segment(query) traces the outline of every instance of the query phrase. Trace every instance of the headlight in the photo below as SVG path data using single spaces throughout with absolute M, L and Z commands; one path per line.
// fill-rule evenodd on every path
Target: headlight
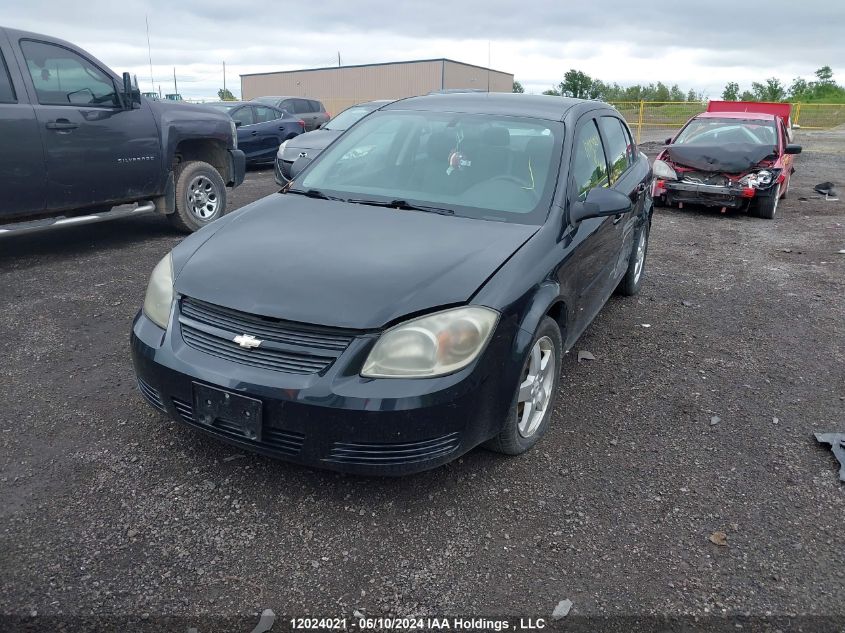
M 238 149 L 238 144 L 237 127 L 234 121 L 230 121 L 231 131 L 232 135 L 233 149 Z
M 173 279 L 172 258 L 170 252 L 160 260 L 153 270 L 149 282 L 143 307 L 143 311 L 149 319 L 164 329 L 167 327 L 173 296 Z
M 278 157 L 282 157 L 289 140 L 286 140 L 280 144 L 278 151 Z
M 677 175 L 673 168 L 671 167 L 665 162 L 661 160 L 655 160 L 653 164 L 653 172 L 656 177 L 664 179 L 674 180 L 678 179 Z
M 432 377 L 454 372 L 466 366 L 474 360 L 484 348 L 499 317 L 499 312 L 479 305 L 451 309 L 410 320 L 386 331 L 377 342 L 364 364 L 361 375 L 367 377 Z
M 744 186 L 749 186 L 755 188 L 764 187 L 769 185 L 772 183 L 775 176 L 771 171 L 765 170 L 758 171 L 760 172 L 748 174 L 739 180 L 739 183 Z

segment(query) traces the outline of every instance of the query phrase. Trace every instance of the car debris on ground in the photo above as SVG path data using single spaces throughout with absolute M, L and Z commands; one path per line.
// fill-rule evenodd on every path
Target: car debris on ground
M 818 443 L 830 444 L 832 452 L 840 463 L 839 477 L 841 481 L 845 482 L 845 433 L 815 433 L 815 437 Z

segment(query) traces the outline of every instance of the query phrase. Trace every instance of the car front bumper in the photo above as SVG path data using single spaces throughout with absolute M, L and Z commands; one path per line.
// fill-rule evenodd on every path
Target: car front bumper
M 734 208 L 740 208 L 748 204 L 749 200 L 755 196 L 755 190 L 744 187 L 692 183 L 680 181 L 656 180 L 653 192 L 653 197 L 665 200 L 667 204 L 687 203 L 708 206 Z
M 153 407 L 180 421 L 240 448 L 307 465 L 365 475 L 400 475 L 426 470 L 451 461 L 499 432 L 511 405 L 519 371 L 507 369 L 517 339 L 524 346 L 525 333 L 501 322 L 484 352 L 471 366 L 448 376 L 419 379 L 367 379 L 357 373 L 377 336 L 363 333 L 324 372 L 306 375 L 292 374 L 245 365 L 205 353 L 185 344 L 178 318 L 171 316 L 171 325 L 165 332 L 139 311 L 132 326 L 131 351 L 140 391 Z M 261 414 L 260 432 L 252 439 L 227 421 L 201 420 L 194 413 L 196 384 L 260 400 Z

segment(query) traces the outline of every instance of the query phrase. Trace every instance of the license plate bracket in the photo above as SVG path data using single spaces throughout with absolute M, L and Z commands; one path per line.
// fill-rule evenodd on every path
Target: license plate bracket
M 257 399 L 223 390 L 198 383 L 193 383 L 193 400 L 195 420 L 199 423 L 231 434 L 240 435 L 246 439 L 257 441 L 261 441 L 262 415 L 262 401 Z

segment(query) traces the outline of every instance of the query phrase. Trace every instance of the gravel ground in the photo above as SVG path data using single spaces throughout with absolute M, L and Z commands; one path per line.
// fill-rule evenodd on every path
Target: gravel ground
M 153 630 L 160 615 L 185 616 L 169 625 L 203 622 L 199 630 L 249 631 L 265 607 L 285 616 L 420 614 L 549 616 L 561 599 L 573 601 L 569 622 L 584 616 L 666 617 L 779 616 L 793 626 L 813 631 L 845 621 L 845 492 L 833 454 L 815 443 L 812 432 L 845 430 L 845 254 L 845 202 L 823 202 L 811 186 L 826 179 L 845 185 L 845 132 L 803 133 L 793 187 L 773 222 L 707 210 L 657 210 L 643 289 L 638 298 L 613 298 L 574 348 L 592 352 L 597 360 L 578 363 L 573 352 L 564 359 L 559 404 L 549 433 L 532 453 L 506 459 L 480 449 L 441 469 L 402 479 L 365 479 L 311 470 L 234 450 L 153 412 L 136 393 L 127 337 L 153 265 L 180 239 L 155 215 L 0 241 L 0 614 L 0 629 L 54 630 L 65 619 L 78 631 L 85 617 L 112 615 L 132 622 L 126 630 Z M 257 170 L 231 196 L 235 207 L 275 191 L 270 170 Z M 724 532 L 726 546 L 710 542 L 714 532 Z M 236 626 L 211 616 L 245 617 Z

